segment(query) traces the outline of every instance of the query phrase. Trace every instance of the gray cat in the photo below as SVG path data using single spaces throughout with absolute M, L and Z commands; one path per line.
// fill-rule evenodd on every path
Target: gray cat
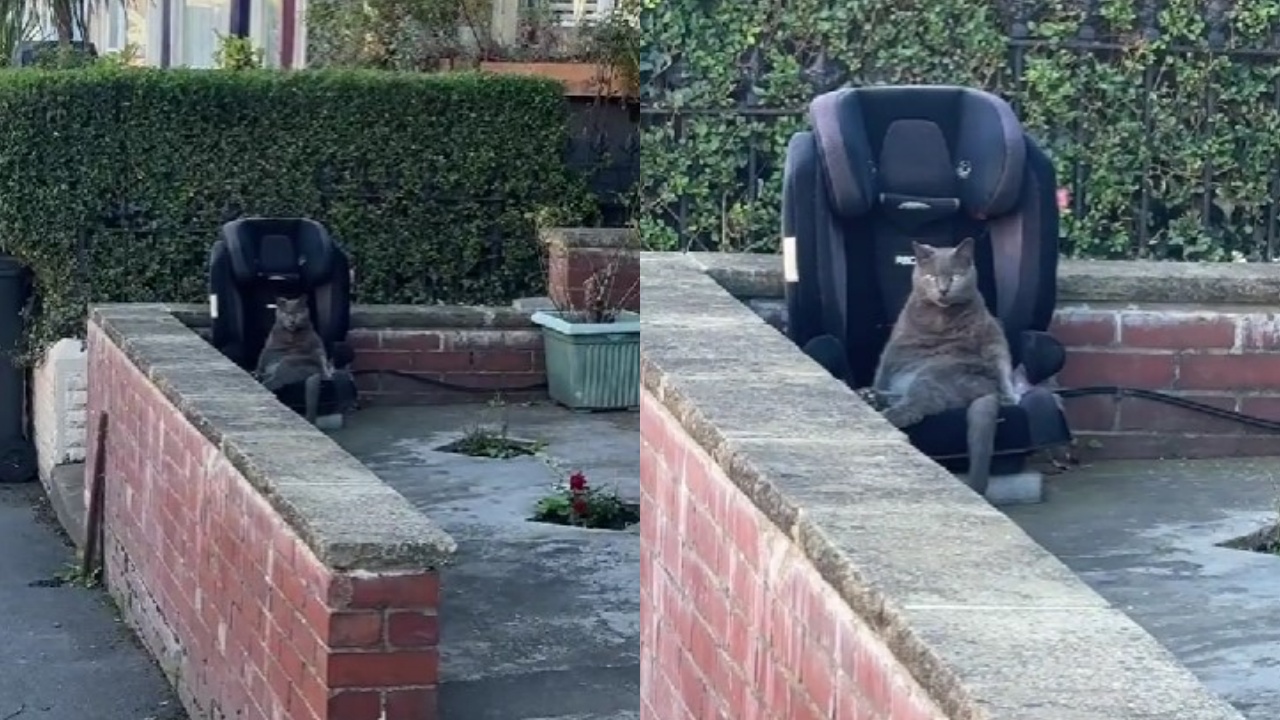
M 1017 403 L 1009 346 L 999 322 L 990 314 L 979 291 L 973 240 L 969 237 L 951 250 L 913 242 L 916 263 L 913 271 L 911 292 L 895 324 L 876 372 L 873 389 L 890 402 L 883 414 L 898 429 L 914 425 L 927 416 L 953 409 L 967 408 L 968 483 L 977 493 L 986 494 L 1000 405 Z
M 314 328 L 306 298 L 291 299 L 279 297 L 276 303 L 276 318 L 259 358 L 254 375 L 268 390 L 275 391 L 298 382 L 304 382 L 305 411 L 307 420 L 314 424 L 317 420 L 322 382 L 333 378 L 334 369 L 328 357 L 322 340 Z

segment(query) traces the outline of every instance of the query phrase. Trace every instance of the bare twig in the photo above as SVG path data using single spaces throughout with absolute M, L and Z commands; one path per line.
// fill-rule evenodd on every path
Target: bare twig
M 550 293 L 553 305 L 565 316 L 591 323 L 613 323 L 639 294 L 639 278 L 634 278 L 624 290 L 621 285 L 621 276 L 624 264 L 633 262 L 634 249 L 629 244 L 606 248 L 598 248 L 579 254 L 577 258 L 589 258 L 591 263 L 590 272 L 579 288 L 567 289 L 563 294 Z M 556 248 L 551 248 L 543 255 L 544 271 L 550 278 L 550 257 L 558 252 Z M 561 259 L 568 263 L 570 253 L 565 252 Z M 581 299 L 575 297 L 577 289 L 581 289 Z M 572 268 L 564 268 L 567 273 Z

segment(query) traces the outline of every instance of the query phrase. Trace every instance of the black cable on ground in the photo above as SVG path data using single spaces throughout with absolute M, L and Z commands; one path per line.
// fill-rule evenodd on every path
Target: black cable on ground
M 448 382 L 431 377 L 402 371 L 390 370 L 366 370 L 351 371 L 352 376 L 371 375 L 387 375 L 405 378 L 419 382 L 423 384 L 445 389 L 464 392 L 491 394 L 498 393 L 512 393 L 545 390 L 548 386 L 546 382 L 542 382 L 521 386 L 497 387 L 479 387 L 463 385 Z
M 1280 433 L 1280 421 L 1265 419 L 1156 391 L 1116 386 L 1092 386 L 1080 388 L 1070 388 L 1053 391 L 1059 396 L 1065 399 L 1088 396 L 1133 397 L 1166 404 L 1236 422 L 1249 426 Z
M 1091 386 L 1089 387 L 1060 389 L 1054 392 L 1063 399 L 1091 396 L 1133 397 L 1161 403 L 1270 431 L 1280 433 L 1280 421 L 1265 419 L 1156 391 L 1118 386 Z M 450 390 L 474 393 L 508 393 L 547 390 L 547 382 L 542 382 L 519 386 L 493 387 L 478 387 L 462 385 L 441 380 L 428 376 L 393 370 L 358 370 L 351 375 L 389 375 L 409 379 L 423 384 Z

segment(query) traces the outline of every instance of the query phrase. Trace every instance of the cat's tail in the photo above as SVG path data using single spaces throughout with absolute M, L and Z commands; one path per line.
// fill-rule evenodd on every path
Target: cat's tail
M 987 394 L 973 401 L 967 409 L 967 445 L 969 460 L 967 483 L 974 491 L 985 497 L 989 481 L 992 458 L 994 453 L 995 438 L 1000 408 L 1000 403 L 998 394 Z

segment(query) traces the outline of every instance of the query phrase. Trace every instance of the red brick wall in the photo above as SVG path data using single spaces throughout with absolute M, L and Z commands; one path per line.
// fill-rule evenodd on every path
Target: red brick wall
M 352 368 L 356 373 L 362 403 L 400 405 L 491 401 L 499 390 L 507 401 L 523 401 L 545 398 L 545 370 L 541 330 L 531 326 L 525 329 L 497 328 L 453 329 L 354 329 L 348 338 L 356 354 Z M 417 381 L 402 374 L 434 380 L 471 389 L 461 390 Z
M 1127 308 L 1098 306 L 1059 308 L 1052 331 L 1069 348 L 1068 363 L 1058 379 L 1062 387 L 1114 385 L 1157 390 L 1247 414 L 1280 420 L 1280 316 L 1254 307 L 1209 306 L 1191 309 L 1153 305 Z M 1094 457 L 1198 457 L 1275 454 L 1280 445 L 1277 434 L 1143 399 L 1088 397 L 1065 400 L 1081 454 Z
M 640 307 L 639 272 L 639 257 L 634 253 L 625 253 L 613 248 L 598 248 L 562 245 L 553 243 L 548 246 L 548 258 L 547 281 L 548 295 L 558 307 L 581 308 L 584 294 L 584 284 L 593 274 L 606 268 L 616 259 L 619 263 L 618 269 L 612 280 L 607 302 L 610 307 L 622 307 L 637 312 Z
M 943 720 L 942 714 L 869 627 L 853 613 L 784 534 L 776 528 L 689 437 L 674 418 L 646 390 L 641 393 L 641 449 L 641 669 L 642 717 L 654 720 L 686 720 L 770 718 L 790 720 Z
M 239 720 L 421 720 L 434 717 L 438 667 L 438 578 L 435 572 L 404 573 L 336 572 L 323 565 L 287 523 L 211 443 L 145 377 L 96 325 L 90 327 L 88 339 L 89 381 L 88 417 L 91 427 L 105 409 L 109 414 L 104 554 L 106 583 L 125 617 L 177 687 L 193 720 L 232 718 Z

